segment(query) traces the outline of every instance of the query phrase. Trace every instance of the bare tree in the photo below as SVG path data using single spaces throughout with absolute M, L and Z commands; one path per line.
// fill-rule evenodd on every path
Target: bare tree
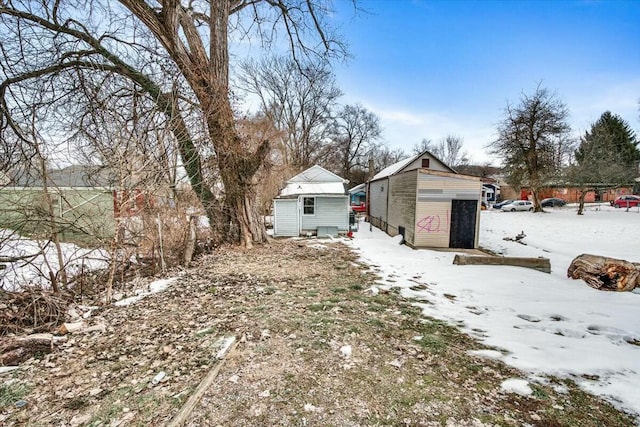
M 444 138 L 435 146 L 433 154 L 434 154 L 441 160 L 451 167 L 454 168 L 465 165 L 469 163 L 469 158 L 467 152 L 463 150 L 463 137 L 453 135 L 449 135 Z
M 372 149 L 370 156 L 370 164 L 372 163 L 373 168 L 369 167 L 369 179 L 373 177 L 373 175 L 381 170 L 398 162 L 407 157 L 407 154 L 402 149 L 398 148 L 393 150 L 384 146 L 380 146 Z
M 267 58 L 260 61 L 244 61 L 238 80 L 241 89 L 259 98 L 261 112 L 281 131 L 282 138 L 274 144 L 276 149 L 281 151 L 284 166 L 291 166 L 298 171 L 323 161 L 329 151 L 327 143 L 335 104 L 342 93 L 336 85 L 334 77 L 326 62 L 317 60 L 296 61 L 292 58 L 279 56 Z
M 565 146 L 570 127 L 567 122 L 569 113 L 567 107 L 551 93 L 546 89 L 538 86 L 534 94 L 530 96 L 523 93 L 519 104 L 515 106 L 508 104 L 505 110 L 505 116 L 498 126 L 498 139 L 491 144 L 492 154 L 502 157 L 505 168 L 512 184 L 517 187 L 523 182 L 530 187 L 533 196 L 534 212 L 542 211 L 539 198 L 539 191 L 546 184 L 548 179 L 557 174 L 560 161 L 559 157 L 560 147 Z
M 339 166 L 339 174 L 344 178 L 354 182 L 354 169 L 364 170 L 367 166 L 370 153 L 376 148 L 381 136 L 381 129 L 379 123 L 379 119 L 373 112 L 369 111 L 360 104 L 345 105 L 337 115 L 333 125 L 333 141 L 334 155 Z M 333 169 L 337 169 L 334 165 Z
M 413 146 L 413 153 L 418 154 L 428 151 L 449 166 L 454 168 L 467 165 L 469 162 L 469 157 L 467 152 L 463 150 L 463 138 L 455 135 L 448 135 L 437 143 L 434 143 L 430 140 L 425 138 L 419 143 Z
M 266 233 L 258 218 L 253 180 L 271 147 L 267 139 L 253 149 L 239 136 L 229 94 L 229 33 L 236 30 L 257 35 L 266 43 L 274 40 L 279 30 L 283 30 L 293 58 L 316 55 L 324 57 L 345 55 L 344 47 L 326 22 L 330 4 L 321 0 L 229 0 L 182 3 L 174 1 L 150 2 L 139 0 L 120 0 L 119 4 L 95 1 L 88 4 L 71 0 L 63 3 L 55 2 L 3 1 L 0 5 L 3 80 L 0 84 L 0 131 L 9 128 L 20 134 L 20 122 L 11 114 L 14 103 L 30 100 L 28 95 L 20 99 L 14 95 L 18 89 L 28 92 L 33 81 L 48 81 L 47 87 L 71 94 L 76 89 L 73 77 L 80 74 L 93 76 L 97 84 L 108 75 L 117 75 L 133 84 L 149 98 L 166 117 L 192 187 L 206 209 L 211 221 L 237 225 L 239 241 L 247 247 L 266 238 Z M 216 197 L 203 172 L 205 161 L 203 156 L 211 156 L 217 166 L 224 189 L 225 219 L 216 208 Z M 175 84 L 175 78 L 169 78 L 162 66 L 142 66 L 154 58 L 166 58 L 185 85 Z M 185 105 L 192 107 L 202 119 L 195 131 L 187 122 Z M 77 10 L 89 11 L 85 20 L 80 20 Z M 203 137 L 199 145 L 198 134 Z
M 427 138 L 423 138 L 420 142 L 415 144 L 412 148 L 412 153 L 416 155 L 423 153 L 426 151 L 433 152 L 435 145 L 431 140 Z

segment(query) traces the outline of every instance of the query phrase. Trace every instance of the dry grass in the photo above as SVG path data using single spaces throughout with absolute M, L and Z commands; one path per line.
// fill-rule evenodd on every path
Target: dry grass
M 356 263 L 353 255 L 341 244 L 326 244 L 324 248 L 309 247 L 305 241 L 277 241 L 251 251 L 226 248 L 204 258 L 168 291 L 147 298 L 129 308 L 110 308 L 99 314 L 109 323 L 108 333 L 91 337 L 74 337 L 75 343 L 41 361 L 31 361 L 12 381 L 26 385 L 28 406 L 19 410 L 5 404 L 2 425 L 131 425 L 164 425 L 175 413 L 211 367 L 211 343 L 219 336 L 232 334 L 242 339 L 186 425 L 207 426 L 313 425 L 318 426 L 522 426 L 633 426 L 634 420 L 602 401 L 580 391 L 571 383 L 562 384 L 569 392 L 557 392 L 552 378 L 547 384 L 535 384 L 533 396 L 524 397 L 499 391 L 502 380 L 523 375 L 495 361 L 473 358 L 466 353 L 484 346 L 439 320 L 423 318 L 418 309 L 392 292 L 374 296 L 366 290 L 375 282 L 375 276 Z M 150 382 L 159 370 L 167 373 L 167 378 L 157 386 Z M 345 356 L 346 345 L 351 347 L 351 356 Z

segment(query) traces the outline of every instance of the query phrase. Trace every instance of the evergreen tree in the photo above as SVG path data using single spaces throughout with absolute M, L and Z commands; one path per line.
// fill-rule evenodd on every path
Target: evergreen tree
M 606 110 L 596 122 L 592 124 L 591 130 L 586 132 L 575 154 L 576 161 L 580 164 L 596 161 L 599 163 L 603 160 L 617 163 L 628 169 L 633 169 L 640 159 L 640 151 L 638 147 L 639 142 L 635 134 L 628 124 L 619 116 Z
M 575 152 L 575 163 L 569 170 L 569 179 L 581 187 L 581 193 L 578 214 L 582 214 L 585 194 L 589 191 L 596 191 L 600 188 L 630 184 L 638 174 L 638 162 L 640 158 L 639 142 L 635 134 L 626 122 L 619 116 L 606 111 L 601 116 L 581 138 L 580 143 Z

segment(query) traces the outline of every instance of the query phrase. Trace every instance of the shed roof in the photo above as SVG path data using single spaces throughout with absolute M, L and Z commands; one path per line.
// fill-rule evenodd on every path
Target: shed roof
M 315 165 L 293 177 L 287 181 L 288 183 L 295 182 L 338 182 L 342 184 L 348 182 L 348 181 L 337 175 L 317 165 Z
M 350 194 L 354 194 L 360 192 L 366 192 L 366 183 L 362 183 L 349 189 L 348 191 Z
M 346 195 L 345 185 L 348 181 L 337 175 L 319 166 L 315 165 L 298 174 L 287 181 L 286 185 L 281 191 L 278 197 L 282 198 L 300 195 Z
M 377 173 L 372 179 L 372 181 L 387 177 L 392 175 L 398 172 L 403 168 L 415 160 L 419 155 L 418 155 L 400 161 L 389 166 Z
M 456 173 L 454 169 L 447 165 L 443 162 L 436 156 L 427 150 L 408 158 L 402 160 L 398 162 L 391 165 L 377 173 L 370 181 L 373 181 L 391 176 L 396 174 L 402 171 L 406 167 L 421 157 L 427 154 L 437 160 L 453 172 Z
M 289 182 L 280 193 L 280 197 L 286 197 L 300 195 L 345 195 L 345 190 L 342 182 L 325 182 L 321 183 L 299 182 Z
M 101 166 L 91 165 L 71 165 L 60 169 L 51 169 L 47 171 L 48 185 L 59 187 L 107 187 L 114 181 L 113 173 L 107 168 Z M 15 170 L 13 178 L 11 180 L 11 184 L 15 186 L 30 187 L 40 187 L 44 186 L 43 180 L 40 173 L 34 170 L 24 169 L 26 170 Z

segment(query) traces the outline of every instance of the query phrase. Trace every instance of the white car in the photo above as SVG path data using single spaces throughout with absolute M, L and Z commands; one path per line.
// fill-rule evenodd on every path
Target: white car
M 513 212 L 518 211 L 533 211 L 533 202 L 526 200 L 516 200 L 509 204 L 502 206 L 500 210 Z

